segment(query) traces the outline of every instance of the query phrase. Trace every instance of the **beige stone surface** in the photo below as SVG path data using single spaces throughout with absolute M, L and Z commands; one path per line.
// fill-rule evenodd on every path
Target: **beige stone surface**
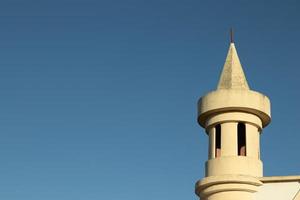
M 300 183 L 296 181 L 293 181 L 289 182 L 269 182 L 265 183 L 261 186 L 258 188 L 258 192 L 254 193 L 254 199 L 257 200 L 296 200 L 296 198 L 300 198 L 299 191 L 300 193 Z
M 196 194 L 202 198 L 200 199 L 209 200 L 217 200 L 221 199 L 226 200 L 233 200 L 244 199 L 248 200 L 253 199 L 253 193 L 257 192 L 259 186 L 263 185 L 258 179 L 250 176 L 238 175 L 220 175 L 218 176 L 209 176 L 196 183 Z
M 227 90 L 223 89 L 221 90 L 217 90 L 209 93 L 201 98 L 198 103 L 198 121 L 201 126 L 205 128 L 206 121 L 211 117 L 217 114 L 228 112 L 242 112 L 249 113 L 253 114 L 261 119 L 263 127 L 267 126 L 271 120 L 271 106 L 270 101 L 268 97 L 260 93 L 250 90 Z
M 217 89 L 249 89 L 249 87 L 243 70 L 236 50 L 234 43 L 231 43 L 228 52 L 223 69 L 220 78 Z
M 206 163 L 205 167 L 205 172 L 206 176 L 214 176 L 226 174 L 231 174 L 248 175 L 256 177 L 261 177 L 263 174 L 263 164 L 260 159 L 247 156 L 223 156 L 221 155 L 220 157 L 208 160 Z

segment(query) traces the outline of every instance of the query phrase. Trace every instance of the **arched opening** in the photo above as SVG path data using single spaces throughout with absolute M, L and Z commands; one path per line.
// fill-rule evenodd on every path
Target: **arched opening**
M 217 126 L 216 124 L 215 131 L 216 129 L 215 134 L 216 132 L 215 139 L 215 157 L 220 157 L 221 155 L 221 126 L 219 123 Z
M 238 123 L 238 128 L 237 126 L 238 132 L 238 155 L 241 156 L 246 156 L 246 128 L 244 123 Z

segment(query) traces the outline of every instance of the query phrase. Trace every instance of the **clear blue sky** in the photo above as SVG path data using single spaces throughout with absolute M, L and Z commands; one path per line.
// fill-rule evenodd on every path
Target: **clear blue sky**
M 300 82 L 300 3 L 296 1 L 247 1 L 153 0 L 149 1 L 135 0 L 54 0 L 42 1 L 1 0 L 0 5 L 0 191 L 0 199 L 11 200 L 136 200 L 197 199 L 194 193 L 194 182 L 204 176 L 204 163 L 207 158 L 207 137 L 196 122 L 196 103 L 199 97 L 209 91 L 215 89 L 228 48 L 229 37 L 228 32 L 230 26 L 234 27 L 236 46 L 249 83 L 250 87 L 269 96 L 272 102 L 272 124 L 263 131 L 261 147 L 265 175 L 277 175 L 300 174 L 299 144 Z

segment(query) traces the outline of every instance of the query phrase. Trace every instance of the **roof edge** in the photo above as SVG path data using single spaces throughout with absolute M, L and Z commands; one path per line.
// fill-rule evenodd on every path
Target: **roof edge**
M 281 182 L 296 182 L 294 181 L 300 182 L 300 175 L 293 175 L 289 176 L 274 176 L 264 177 L 260 177 L 259 180 L 264 183 L 268 183 Z

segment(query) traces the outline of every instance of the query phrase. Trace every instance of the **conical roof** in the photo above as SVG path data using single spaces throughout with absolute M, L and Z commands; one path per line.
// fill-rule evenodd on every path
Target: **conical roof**
M 229 51 L 228 52 L 224 66 L 221 74 L 217 88 L 218 89 L 244 89 L 249 90 L 249 87 L 244 73 L 237 53 L 234 43 L 230 43 Z

